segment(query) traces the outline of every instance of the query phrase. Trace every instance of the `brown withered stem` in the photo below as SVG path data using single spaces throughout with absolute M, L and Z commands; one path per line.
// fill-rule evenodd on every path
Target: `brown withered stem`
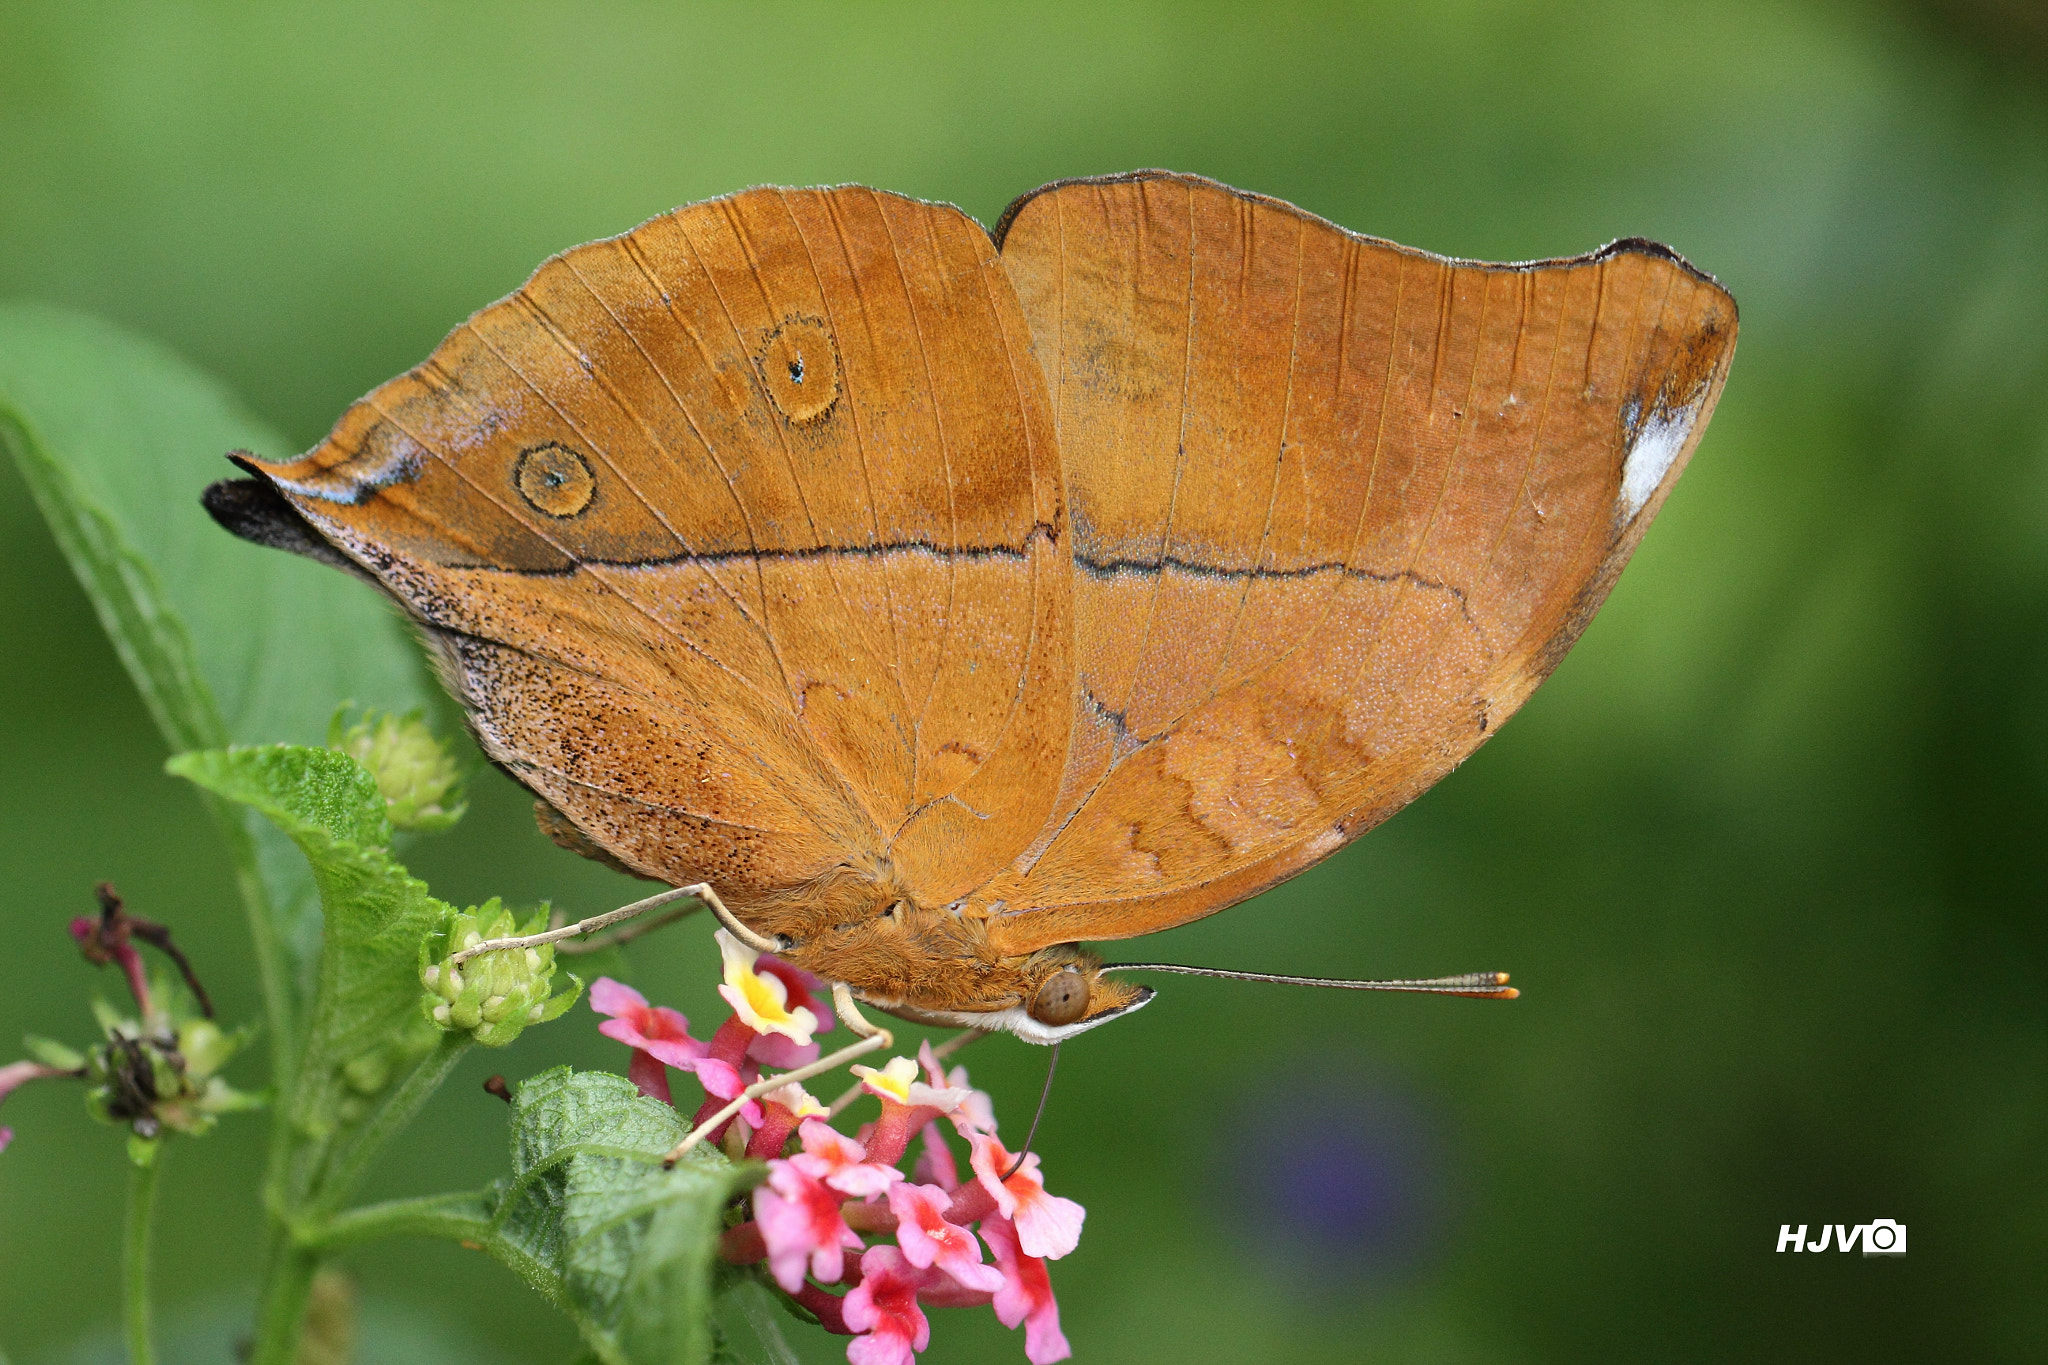
M 170 929 L 165 925 L 129 914 L 122 899 L 109 882 L 96 885 L 95 894 L 101 908 L 100 918 L 90 934 L 78 939 L 84 956 L 96 965 L 106 965 L 120 960 L 131 938 L 150 944 L 172 961 L 195 998 L 204 1017 L 213 1019 L 215 1012 L 209 996 L 183 951 L 173 942 Z

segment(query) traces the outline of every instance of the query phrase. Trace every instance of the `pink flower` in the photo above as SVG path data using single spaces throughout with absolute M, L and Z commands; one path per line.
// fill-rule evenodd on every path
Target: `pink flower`
M 822 1030 L 821 1012 L 794 1000 L 791 980 L 775 969 L 787 965 L 771 960 L 773 967 L 761 970 L 762 955 L 721 928 L 713 934 L 721 950 L 724 980 L 718 991 L 733 1009 L 736 1017 L 757 1034 L 781 1034 L 798 1047 L 811 1045 L 813 1033 Z M 808 999 L 808 993 L 799 981 L 795 987 Z
M 1022 1252 L 1015 1226 L 998 1216 L 983 1220 L 980 1231 L 995 1256 L 1005 1284 L 994 1295 L 993 1306 L 999 1321 L 1013 1330 L 1021 1321 L 1026 1329 L 1025 1348 L 1030 1365 L 1048 1365 L 1071 1357 L 1071 1348 L 1060 1327 L 1059 1316 L 1044 1260 Z
M 915 1352 L 923 1350 L 929 1343 L 929 1322 L 917 1303 L 917 1293 L 929 1284 L 936 1273 L 912 1266 L 898 1248 L 884 1245 L 867 1250 L 861 1260 L 862 1280 L 842 1300 L 846 1325 L 858 1334 L 847 1348 L 849 1365 L 912 1365 Z
M 1005 1181 L 1002 1175 L 1018 1162 L 993 1135 L 977 1132 L 970 1135 L 972 1150 L 970 1163 L 984 1189 L 995 1199 L 999 1213 L 1014 1222 L 1022 1250 L 1032 1256 L 1055 1260 L 1071 1252 L 1077 1244 L 1086 1211 L 1077 1202 L 1048 1194 L 1038 1173 L 1039 1157 L 1035 1152 L 1026 1154 L 1016 1172 Z
M 707 1045 L 689 1036 L 687 1020 L 680 1012 L 666 1007 L 651 1007 L 641 993 L 609 977 L 601 977 L 590 987 L 589 1000 L 594 1011 L 611 1017 L 599 1027 L 602 1034 L 649 1054 L 669 1066 L 690 1071 L 707 1050 Z
M 920 1081 L 917 1064 L 909 1058 L 899 1056 L 892 1059 L 881 1069 L 856 1064 L 848 1069 L 861 1080 L 863 1089 L 884 1101 L 910 1108 L 929 1108 L 941 1113 L 950 1113 L 968 1098 L 968 1091 L 941 1085 L 928 1085 Z
M 934 1184 L 949 1192 L 956 1190 L 961 1182 L 955 1156 L 936 1122 L 927 1123 L 923 1131 L 922 1150 L 914 1166 L 913 1178 L 923 1183 Z
M 945 1272 L 965 1289 L 994 1293 L 1005 1286 L 1005 1277 L 997 1268 L 983 1263 L 981 1246 L 971 1231 L 947 1221 L 946 1213 L 952 1199 L 948 1192 L 935 1185 L 898 1184 L 888 1191 L 888 1202 L 898 1219 L 897 1240 L 904 1256 L 915 1268 L 936 1268 Z
M 738 1097 L 750 1082 L 735 1066 L 708 1055 L 686 1069 L 692 1070 L 709 1097 L 692 1124 L 704 1122 L 727 1102 Z M 738 1112 L 738 1116 L 751 1127 L 761 1126 L 763 1116 L 757 1102 L 749 1099 Z
M 837 1281 L 845 1272 L 843 1249 L 864 1247 L 861 1240 L 846 1224 L 840 1212 L 841 1196 L 795 1166 L 791 1161 L 778 1159 L 769 1161 L 769 1178 L 754 1194 L 755 1211 L 772 1275 L 784 1290 L 794 1295 L 804 1284 L 806 1269 L 824 1283 Z
M 642 1095 L 670 1104 L 673 1102 L 666 1066 L 657 1058 L 645 1050 L 635 1048 L 632 1052 L 627 1074 Z
M 710 1046 L 691 1037 L 685 1015 L 668 1007 L 651 1007 L 641 992 L 607 977 L 598 979 L 590 988 L 590 1001 L 594 1011 L 611 1017 L 599 1027 L 601 1033 L 636 1049 L 636 1058 L 628 1073 L 643 1093 L 667 1100 L 667 1079 L 639 1061 L 638 1056 L 643 1054 L 669 1067 L 694 1073 L 708 1094 L 722 1103 L 738 1096 L 747 1085 L 738 1068 L 726 1060 L 710 1055 Z M 760 1109 L 751 1100 L 740 1114 L 750 1125 L 760 1123 Z
M 807 1176 L 847 1196 L 864 1199 L 883 1193 L 905 1177 L 894 1167 L 866 1162 L 866 1150 L 861 1143 L 845 1136 L 818 1119 L 808 1117 L 797 1129 L 804 1151 L 788 1159 L 790 1164 Z
M 883 1113 L 866 1140 L 871 1159 L 893 1165 L 927 1124 L 943 1113 L 950 1113 L 968 1099 L 968 1090 L 930 1086 L 920 1081 L 917 1062 L 899 1055 L 879 1069 L 855 1064 L 850 1070 L 861 1079 L 863 1089 L 881 1099 Z
M 997 1127 L 992 1101 L 988 1094 L 972 1088 L 965 1065 L 955 1066 L 950 1073 L 943 1071 L 927 1039 L 920 1045 L 919 1060 L 925 1071 L 927 1085 L 934 1090 L 943 1089 L 962 1092 L 964 1097 L 956 1108 L 948 1113 L 950 1119 L 963 1136 L 973 1131 L 994 1133 Z
M 760 1065 L 778 1070 L 790 1070 L 814 1062 L 821 1053 L 821 1046 L 816 1042 L 800 1045 L 780 1034 L 768 1033 L 758 1035 L 748 1047 L 746 1058 Z
M 804 1119 L 814 1116 L 825 1117 L 829 1111 L 797 1082 L 790 1082 L 758 1098 L 763 1120 L 748 1141 L 747 1156 L 762 1160 L 779 1157 L 790 1135 Z

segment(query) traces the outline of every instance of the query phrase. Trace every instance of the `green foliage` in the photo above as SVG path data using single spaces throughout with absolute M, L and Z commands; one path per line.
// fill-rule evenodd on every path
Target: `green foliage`
M 555 994 L 553 947 L 484 954 L 454 966 L 448 953 L 543 925 L 545 908 L 523 925 L 498 900 L 461 912 L 438 900 L 391 855 L 387 797 L 371 774 L 344 752 L 279 745 L 178 755 L 167 766 L 225 800 L 248 806 L 280 827 L 303 850 L 321 897 L 327 933 L 302 1056 L 287 1110 L 292 1148 L 274 1196 L 299 1242 L 319 1247 L 377 1232 L 430 1232 L 475 1242 L 519 1273 L 572 1318 L 607 1365 L 707 1361 L 712 1280 L 723 1205 L 755 1172 L 705 1152 L 666 1172 L 659 1161 L 682 1134 L 680 1117 L 618 1076 L 552 1071 L 520 1087 L 513 1117 L 513 1178 L 483 1193 L 409 1202 L 392 1211 L 336 1212 L 375 1152 L 435 1089 L 469 1042 L 507 1043 L 529 1024 L 557 1017 L 578 996 L 580 981 Z
M 527 1080 L 515 1095 L 512 1178 L 495 1192 L 488 1249 L 567 1311 L 607 1365 L 701 1362 L 708 1356 L 711 1281 L 723 1205 L 759 1179 L 760 1167 L 732 1165 L 716 1152 L 697 1152 L 665 1173 L 658 1163 L 685 1131 L 675 1109 L 643 1096 L 624 1077 L 558 1068 Z
M 325 917 L 325 942 L 288 1117 L 303 1136 L 323 1141 L 344 1124 L 358 1121 L 400 1072 L 432 1051 L 437 1037 L 418 1012 L 417 960 L 422 941 L 454 913 L 392 858 L 384 798 L 372 776 L 345 753 L 282 745 L 177 755 L 168 769 L 227 800 L 248 806 L 270 820 L 298 845 L 311 867 Z
M 281 451 L 282 443 L 176 358 L 101 323 L 43 308 L 0 307 L 0 440 L 18 464 L 159 728 L 179 753 L 166 766 L 213 797 L 248 904 L 269 1000 L 282 1102 L 267 1199 L 293 1243 L 312 1249 L 377 1221 L 337 1211 L 380 1148 L 419 1110 L 472 1040 L 499 1045 L 570 1007 L 582 983 L 556 992 L 553 948 L 483 955 L 452 969 L 445 956 L 494 936 L 532 931 L 496 900 L 466 912 L 439 901 L 392 856 L 393 829 L 444 830 L 463 813 L 457 763 L 421 722 L 418 661 L 391 614 L 366 588 L 328 570 L 234 541 L 199 509 L 199 490 L 230 470 L 218 457 L 231 448 Z M 557 1072 L 522 1086 L 514 1118 L 514 1176 L 485 1194 L 422 1201 L 438 1212 L 421 1231 L 461 1229 L 568 1313 L 606 1365 L 707 1361 L 716 1241 L 724 1202 L 754 1174 L 706 1151 L 668 1172 L 658 1162 L 681 1133 L 678 1116 L 616 1077 Z M 85 1070 L 94 1112 L 135 1129 L 137 1164 L 153 1160 L 160 1130 L 205 1131 L 220 1113 L 252 1103 L 216 1074 L 243 1039 L 197 1017 L 135 1022 L 102 1007 L 105 1042 L 84 1053 L 44 1038 L 29 1045 L 48 1064 Z M 256 1348 L 260 1361 L 289 1356 L 316 1261 L 301 1251 L 274 1258 Z M 321 727 L 336 694 L 371 698 L 403 709 Z M 319 739 L 334 747 L 229 747 L 234 740 Z M 422 1007 L 423 968 L 438 984 Z
M 726 1204 L 761 1181 L 760 1163 L 734 1164 L 713 1148 L 696 1148 L 669 1172 L 661 1161 L 684 1132 L 684 1121 L 670 1106 L 640 1094 L 624 1076 L 556 1067 L 521 1084 L 512 1102 L 512 1175 L 486 1190 L 362 1206 L 328 1221 L 318 1243 L 331 1248 L 395 1233 L 446 1237 L 488 1251 L 575 1322 L 595 1357 L 606 1365 L 699 1365 L 712 1358 L 714 1296 L 725 1290 L 733 1316 L 759 1316 L 758 1296 L 745 1297 L 754 1281 L 740 1276 L 721 1286 L 717 1250 Z M 762 1340 L 779 1339 L 771 1323 L 755 1329 Z
M 568 974 L 569 990 L 552 994 L 556 952 L 553 944 L 477 955 L 458 964 L 451 960 L 452 953 L 475 948 L 487 940 L 533 934 L 545 928 L 550 915 L 544 906 L 523 924 L 495 898 L 480 908 L 452 915 L 441 930 L 421 944 L 419 978 L 427 993 L 423 1005 L 433 1026 L 446 1032 L 467 1033 L 484 1046 L 503 1046 L 513 1041 L 530 1024 L 552 1021 L 566 1011 L 580 995 L 582 981 Z
M 374 590 L 322 566 L 238 541 L 215 526 L 198 503 L 205 485 L 235 472 L 223 457 L 234 448 L 281 454 L 288 446 L 210 379 L 169 352 L 102 321 L 46 306 L 0 305 L 0 445 L 12 456 L 162 734 L 173 751 L 277 740 L 319 741 L 338 694 L 408 711 L 427 699 L 416 652 Z M 280 1073 L 289 1063 L 301 995 L 311 990 L 320 927 L 305 863 L 260 821 L 217 807 L 239 876 L 264 974 L 272 1045 Z
M 755 1163 L 735 1165 L 714 1150 L 699 1147 L 672 1170 L 661 1169 L 662 1158 L 686 1130 L 674 1108 L 642 1095 L 624 1077 L 561 1068 L 536 1075 L 520 1086 L 514 1098 L 511 1177 L 479 1193 L 400 1202 L 353 1211 L 332 1220 L 325 1242 L 332 1246 L 399 1232 L 447 1237 L 483 1248 L 574 1320 L 595 1357 L 609 1365 L 701 1365 L 711 1359 L 717 1242 L 727 1201 L 755 1185 L 764 1171 Z

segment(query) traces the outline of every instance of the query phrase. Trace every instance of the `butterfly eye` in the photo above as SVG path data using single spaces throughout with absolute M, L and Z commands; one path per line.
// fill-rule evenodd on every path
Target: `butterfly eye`
M 1057 1027 L 1077 1022 L 1086 1011 L 1090 991 L 1086 979 L 1079 970 L 1069 967 L 1056 972 L 1043 983 L 1032 1000 L 1028 1012 L 1033 1019 L 1043 1024 Z

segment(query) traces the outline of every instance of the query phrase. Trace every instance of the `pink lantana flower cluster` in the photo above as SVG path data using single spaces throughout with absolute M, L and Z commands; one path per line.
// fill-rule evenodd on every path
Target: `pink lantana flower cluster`
M 1032 1365 L 1047 1365 L 1070 1357 L 1046 1265 L 1075 1249 L 1086 1213 L 1078 1203 L 1046 1192 L 1035 1152 L 1019 1159 L 1000 1142 L 989 1096 L 971 1088 L 964 1066 L 945 1071 L 927 1042 L 916 1060 L 897 1056 L 881 1067 L 854 1066 L 862 1090 L 880 1101 L 881 1114 L 850 1136 L 831 1126 L 829 1111 L 796 1082 L 759 1097 L 712 1136 L 730 1151 L 768 1163 L 768 1179 L 753 1192 L 753 1219 L 726 1230 L 721 1250 L 733 1264 L 763 1263 L 776 1284 L 831 1331 L 852 1337 L 847 1354 L 850 1365 L 909 1365 L 930 1340 L 926 1308 L 991 1306 L 1005 1327 L 1025 1327 L 1025 1355 Z M 769 955 L 758 954 L 720 930 L 725 979 L 719 991 L 734 1011 L 706 1044 L 691 1037 L 685 1017 L 606 977 L 592 985 L 590 1003 L 607 1018 L 600 1031 L 634 1048 L 628 1073 L 643 1093 L 673 1104 L 669 1070 L 693 1073 L 706 1095 L 692 1122 L 704 1122 L 761 1077 L 761 1068 L 788 1069 L 817 1059 L 813 1035 L 833 1026 L 822 982 Z M 968 1170 L 960 1169 L 948 1129 L 969 1146 Z M 917 1152 L 908 1177 L 900 1167 L 915 1143 Z M 896 1239 L 871 1245 L 862 1235 Z

